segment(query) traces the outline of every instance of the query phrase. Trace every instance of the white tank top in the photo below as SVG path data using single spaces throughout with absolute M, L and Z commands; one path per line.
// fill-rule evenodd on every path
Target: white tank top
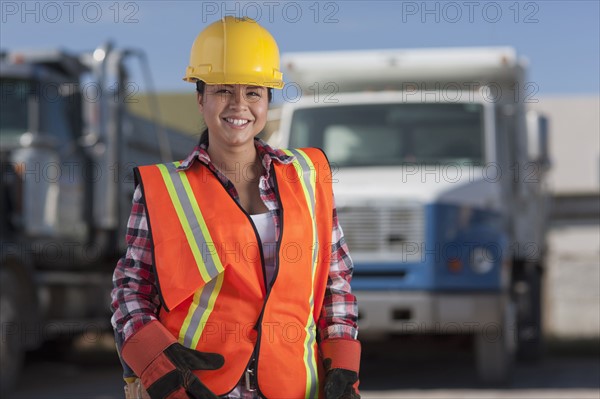
M 254 223 L 260 237 L 262 244 L 267 281 L 269 285 L 271 284 L 275 270 L 276 240 L 276 230 L 273 215 L 269 212 L 261 214 L 250 215 Z

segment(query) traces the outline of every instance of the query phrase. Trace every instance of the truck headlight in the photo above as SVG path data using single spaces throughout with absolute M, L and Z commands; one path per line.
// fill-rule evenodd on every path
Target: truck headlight
M 485 248 L 481 247 L 475 247 L 471 253 L 470 261 L 470 265 L 474 272 L 479 274 L 483 274 L 487 273 L 492 270 L 494 262 L 493 256 L 491 252 Z

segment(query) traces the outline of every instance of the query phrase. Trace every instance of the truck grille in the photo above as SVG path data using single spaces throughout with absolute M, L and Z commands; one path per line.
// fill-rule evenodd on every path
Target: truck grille
M 424 244 L 424 230 L 425 220 L 423 206 L 416 206 L 393 207 L 366 207 L 362 206 L 338 208 L 338 215 L 351 255 L 357 255 L 362 258 L 369 255 L 372 260 L 389 260 L 413 262 L 420 260 L 422 248 Z

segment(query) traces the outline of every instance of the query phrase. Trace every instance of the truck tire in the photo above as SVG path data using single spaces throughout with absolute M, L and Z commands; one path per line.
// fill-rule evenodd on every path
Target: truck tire
M 20 331 L 21 323 L 21 315 L 19 305 L 19 288 L 18 281 L 10 271 L 2 270 L 0 273 L 0 325 L 1 329 L 0 350 L 0 397 L 4 398 L 8 396 L 15 386 L 23 364 L 24 356 L 24 351 L 22 345 Z
M 514 336 L 514 330 L 516 319 L 516 313 L 514 304 L 510 303 L 504 311 L 503 321 L 500 325 L 493 328 L 484 328 L 483 331 L 476 333 L 475 338 L 475 349 L 476 365 L 479 378 L 482 383 L 488 385 L 504 385 L 510 382 L 516 349 L 516 340 Z
M 517 335 L 518 341 L 517 358 L 522 361 L 531 362 L 539 361 L 542 356 L 544 348 L 542 326 L 542 269 L 534 265 L 530 265 L 530 267 L 520 269 L 516 274 L 514 284 L 514 293 L 517 303 Z

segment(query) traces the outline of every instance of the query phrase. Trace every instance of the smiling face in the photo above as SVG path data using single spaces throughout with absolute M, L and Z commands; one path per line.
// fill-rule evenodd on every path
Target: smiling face
M 267 119 L 268 103 L 268 89 L 260 86 L 236 85 L 206 85 L 203 95 L 198 95 L 199 108 L 209 132 L 210 147 L 214 145 L 223 148 L 254 146 L 253 139 L 264 127 Z

